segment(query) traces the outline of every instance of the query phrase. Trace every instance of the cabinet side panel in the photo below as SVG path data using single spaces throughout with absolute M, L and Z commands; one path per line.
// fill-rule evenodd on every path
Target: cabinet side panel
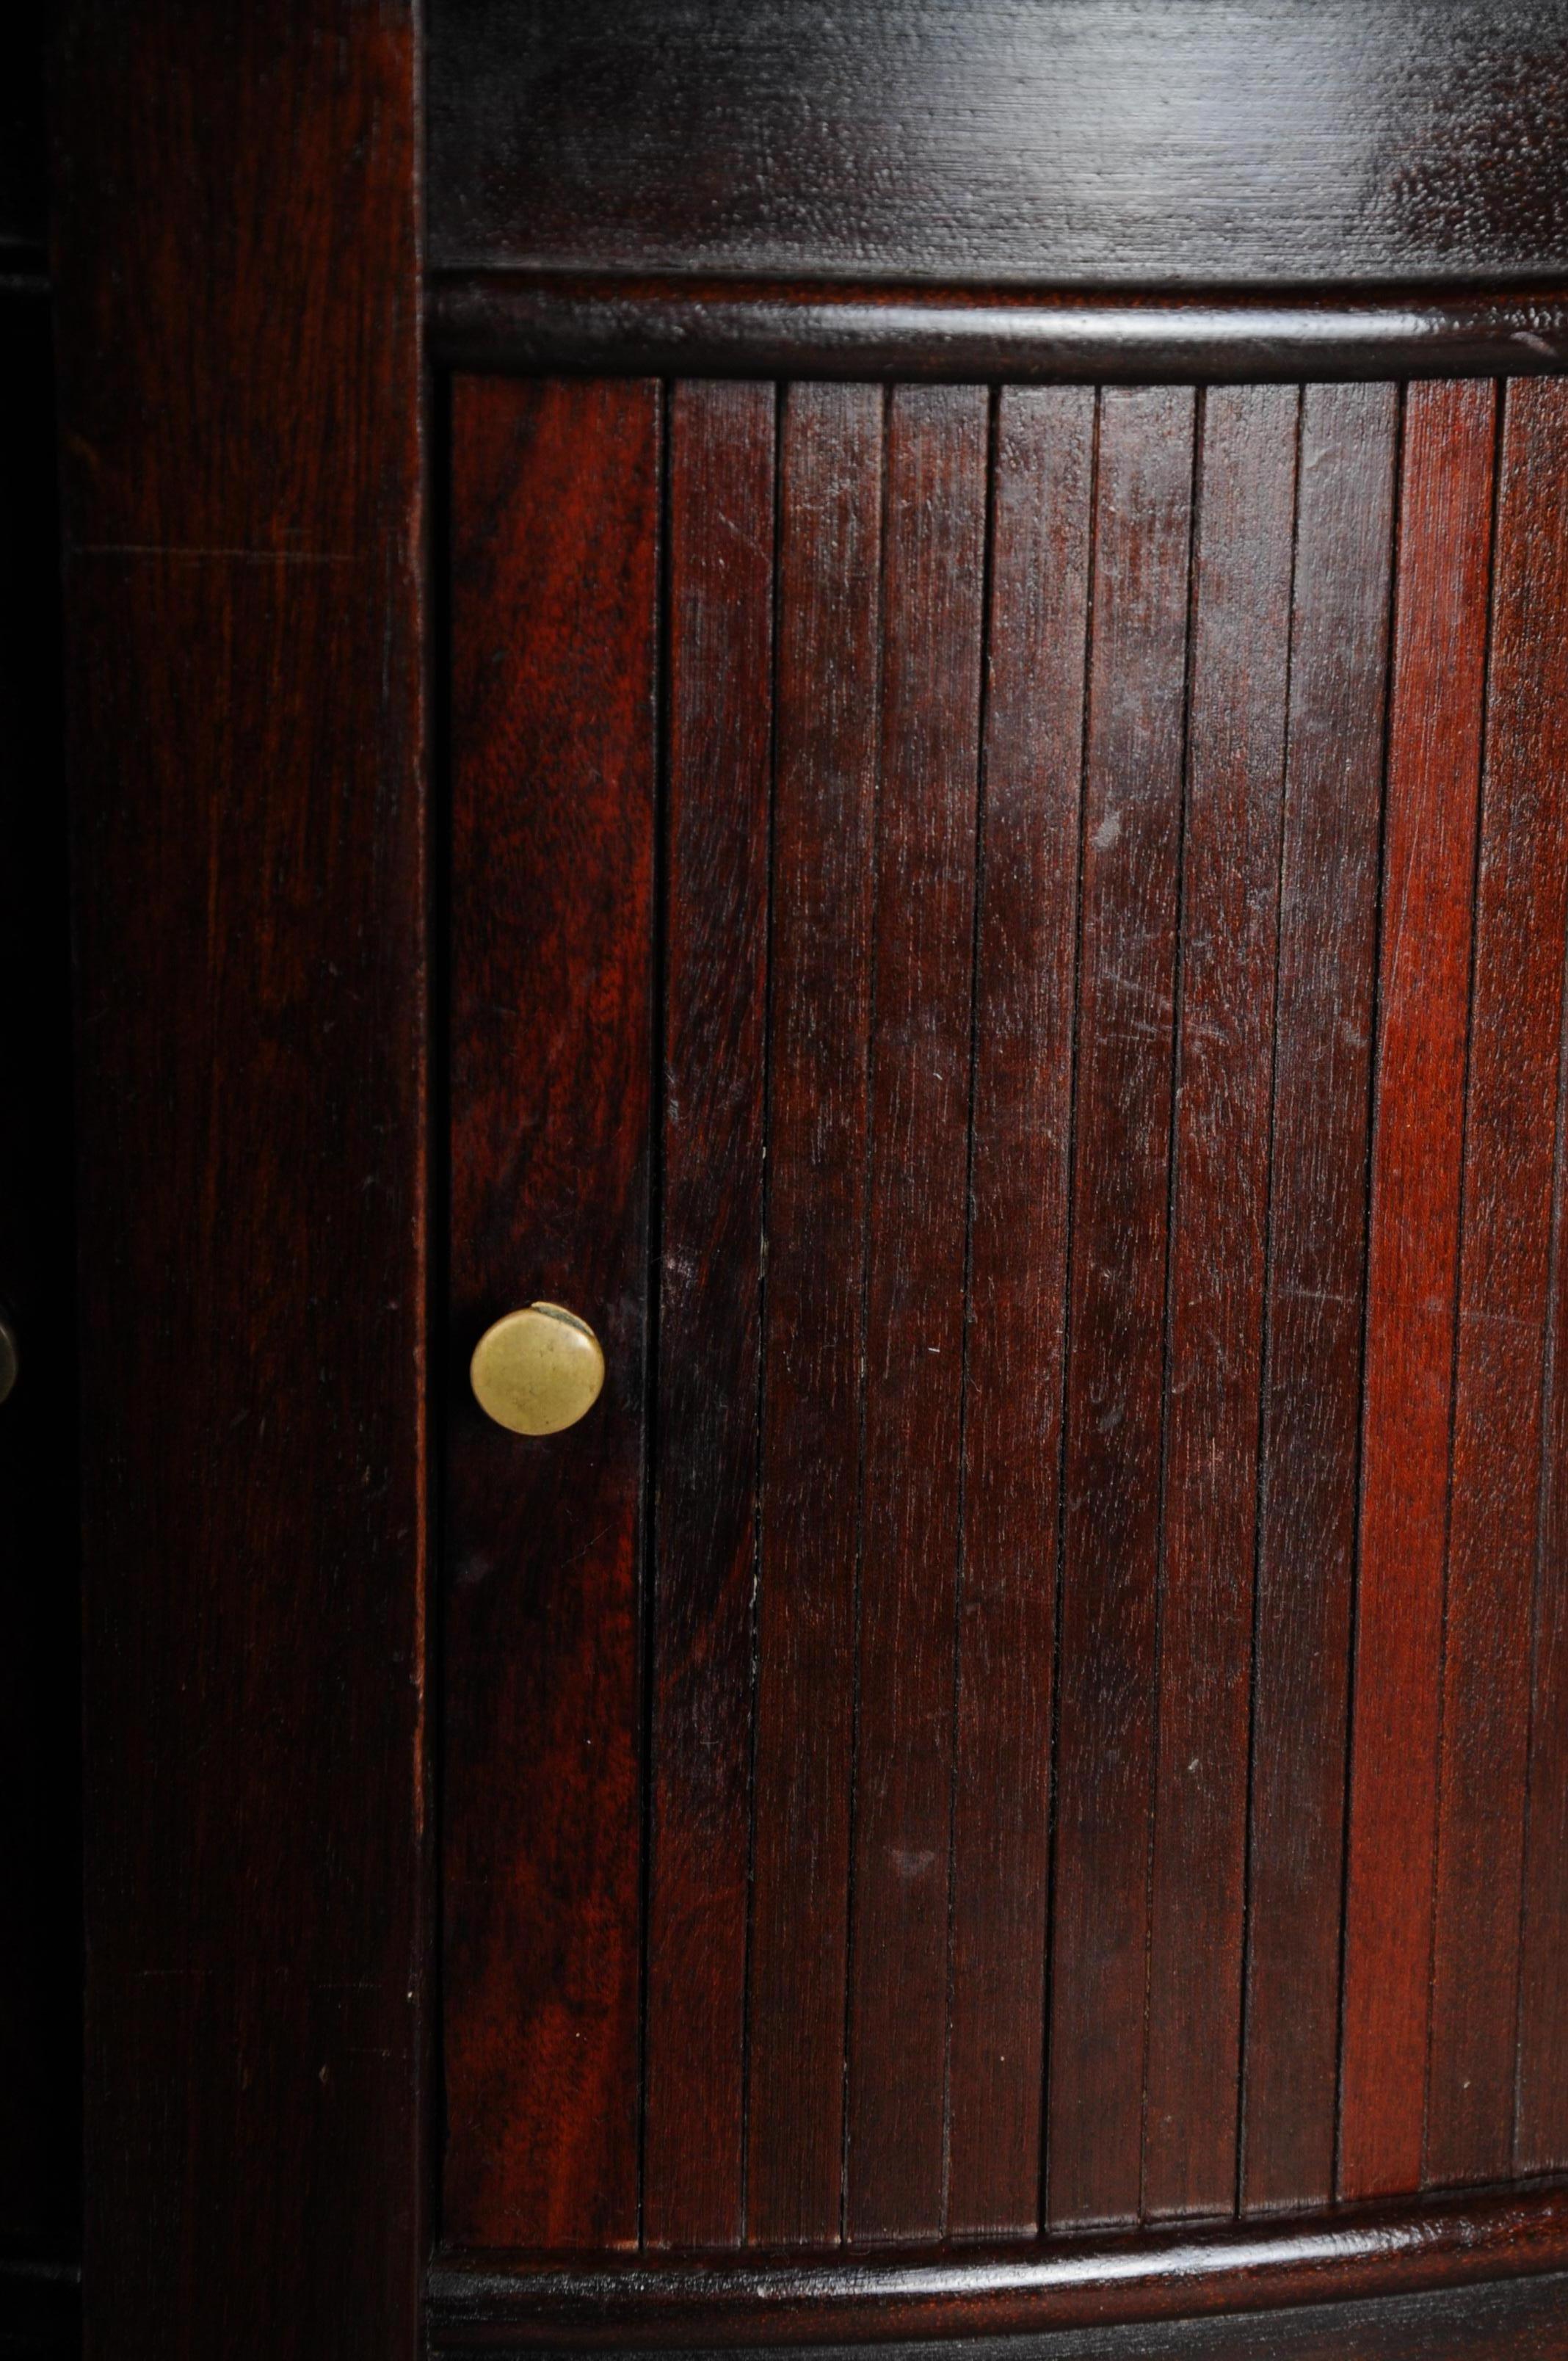
M 454 391 L 452 600 L 451 1322 L 444 1677 L 445 2232 L 456 2241 L 538 2246 L 630 2245 L 638 2235 L 641 1786 L 638 1659 L 650 1126 L 660 394 L 654 386 L 459 380 Z M 536 1441 L 487 1422 L 466 1392 L 466 1356 L 491 1320 L 537 1298 L 565 1304 L 597 1329 L 609 1367 L 603 1396 L 578 1426 Z
M 67 550 L 68 718 L 75 813 L 85 1561 L 86 2347 L 92 2356 L 414 2354 L 425 2176 L 418 2103 L 423 2034 L 426 982 L 417 22 L 411 7 L 304 0 L 282 9 L 74 4 L 58 13 L 55 269 Z

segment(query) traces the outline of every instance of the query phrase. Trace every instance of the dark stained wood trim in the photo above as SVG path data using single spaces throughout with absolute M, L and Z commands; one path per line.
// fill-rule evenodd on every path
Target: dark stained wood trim
M 415 2355 L 428 2167 L 422 2107 L 430 1798 L 424 1688 L 427 1012 L 418 0 L 307 0 L 214 12 L 180 0 L 74 0 L 57 14 L 54 196 L 70 774 L 74 815 L 84 1565 L 86 2059 L 85 2352 L 98 2361 L 223 2353 L 231 2361 Z
M 1255 2361 L 1262 2353 L 1271 2361 L 1538 2361 L 1559 2352 L 1568 2308 L 1568 2278 L 1546 2275 L 1347 2302 L 1313 2302 L 1290 2309 L 1196 2317 L 977 2340 L 961 2347 L 965 2361 Z M 882 2361 L 942 2361 L 943 2347 L 928 2341 L 878 2345 Z M 455 2336 L 439 2335 L 432 2349 L 432 2361 L 476 2349 L 461 2330 Z M 816 2347 L 813 2361 L 861 2361 L 865 2345 Z M 494 2361 L 527 2351 L 526 2345 L 504 2338 L 487 2345 Z M 634 2348 L 625 2348 L 620 2361 L 643 2361 Z
M 1308 377 L 1317 379 L 1524 375 L 1568 368 L 1568 290 L 1416 291 L 1299 296 L 1214 295 L 1183 300 L 959 289 L 942 291 L 779 282 L 451 271 L 430 274 L 425 290 L 426 340 L 436 361 L 467 369 L 945 380 L 1250 382 Z
M 427 2279 L 427 2318 L 437 2349 L 766 2346 L 953 2336 L 1014 2335 L 1124 2322 L 1168 2320 L 1420 2290 L 1568 2268 L 1568 2191 L 1560 2184 L 1390 2207 L 1158 2233 L 1057 2236 L 1036 2243 L 825 2255 L 809 2258 L 650 2257 L 569 2269 L 491 2256 L 442 2258 Z

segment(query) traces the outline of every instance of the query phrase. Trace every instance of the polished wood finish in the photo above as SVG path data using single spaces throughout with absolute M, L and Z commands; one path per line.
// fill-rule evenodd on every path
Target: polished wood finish
M 1568 470 L 1568 387 L 1549 381 L 1508 390 L 1500 441 L 1495 599 L 1479 839 L 1455 1357 L 1426 2173 L 1435 2182 L 1492 2178 L 1513 2166 L 1519 1975 L 1530 1698 L 1530 1624 L 1541 1540 L 1544 1367 L 1555 1168 L 1560 1149 L 1564 943 L 1568 924 L 1568 712 L 1556 651 L 1545 652 L 1568 590 L 1568 540 L 1554 529 Z
M 1494 2279 L 1563 2272 L 1568 2253 L 1568 2200 L 1553 2190 L 1428 2201 L 1418 2207 L 1347 2209 L 1328 2218 L 1052 2238 L 1032 2246 L 961 2246 L 834 2257 L 633 2258 L 576 2270 L 494 2257 L 437 2263 L 430 2277 L 431 2318 L 437 2350 L 623 2349 L 632 2337 L 645 2350 L 823 2345 L 838 2337 L 883 2349 L 898 2341 L 991 2335 L 1020 2338 L 1093 2323 L 1102 2334 L 1119 2323 L 1188 2320 L 1213 2334 L 1223 2313 L 1256 2310 L 1259 2345 L 1288 2333 L 1288 2308 L 1330 2300 L 1343 2305 L 1398 2290 L 1461 2287 Z M 1560 2295 L 1547 2314 L 1544 2356 L 1560 2351 L 1563 2312 Z
M 635 381 L 595 390 L 471 381 L 455 390 L 452 557 L 454 810 L 450 977 L 452 1214 L 444 1842 L 446 2142 L 442 2216 L 448 2233 L 480 2244 L 623 2246 L 638 2238 L 641 1983 L 640 1648 L 652 1026 L 655 631 L 663 402 L 658 388 Z M 491 1318 L 535 1297 L 579 1307 L 603 1341 L 608 1381 L 595 1411 L 569 1433 L 532 1442 L 495 1428 L 464 1395 L 467 1353 Z
M 1346 1900 L 1339 2192 L 1362 2199 L 1420 2185 L 1425 2123 L 1446 1551 L 1476 824 L 1485 696 L 1497 400 L 1489 385 L 1412 387 L 1406 403 L 1382 887 L 1351 1795 Z
M 657 395 L 634 382 L 460 380 L 453 413 L 456 483 L 454 1202 L 464 1323 L 504 1287 L 562 1292 L 568 1256 L 596 1251 L 591 1174 L 634 1309 L 647 1255 L 660 1333 L 647 1400 L 653 1548 L 638 1664 L 634 1559 L 582 1626 L 594 1558 L 545 1547 L 548 1453 L 525 1466 L 454 1418 L 446 2235 L 463 2247 L 648 2250 L 938 2242 L 1272 2214 L 1554 2163 L 1561 2140 L 1549 1962 L 1563 1877 L 1553 1790 L 1555 1459 L 1541 1422 L 1554 1196 L 1563 918 L 1555 886 L 1552 676 L 1534 655 L 1568 606 L 1551 544 L 1559 392 L 1546 382 L 1003 390 L 676 382 L 659 456 Z M 537 1174 L 555 1171 L 515 1013 L 549 975 L 627 960 L 636 981 L 580 1038 L 579 1100 L 553 1102 L 571 1183 L 549 1180 L 559 1263 L 520 1266 Z M 1520 1502 L 1506 1643 L 1477 1658 L 1486 1484 Z M 633 1553 L 638 1458 L 582 1457 L 569 1514 Z M 1528 1202 L 1531 1312 L 1489 1341 L 1473 1237 L 1515 1257 Z M 1505 1826 L 1513 1883 L 1486 1910 L 1460 1884 L 1468 1830 Z M 1489 1365 L 1509 1401 L 1535 1402 L 1524 1458 L 1464 1403 Z M 600 798 L 592 835 L 567 851 L 540 780 Z M 1533 2112 L 1515 2138 L 1513 1987 L 1524 1971 Z M 653 646 L 665 632 L 667 807 L 655 817 Z M 1472 1726 L 1498 1716 L 1515 1752 L 1478 1777 Z M 559 1561 L 549 1619 L 525 1623 L 529 1564 Z M 1526 1752 L 1541 1799 L 1530 1821 L 1530 1927 L 1521 1952 Z M 635 1326 L 625 1356 L 627 1418 L 642 1415 Z M 1470 1591 L 1454 1586 L 1454 1537 L 1475 1533 Z M 1475 2081 L 1445 2130 L 1440 2082 Z M 650 1228 L 638 1161 L 659 1143 Z M 608 1682 L 581 1686 L 582 1630 Z
M 979 851 L 963 1576 L 959 1627 L 959 1703 L 953 1839 L 953 1970 L 949 2041 L 949 2234 L 1032 2230 L 1038 2217 L 1045 2037 L 1043 2006 L 1049 1895 L 1050 1779 L 1061 1455 L 1073 1031 L 1094 403 L 1088 390 L 1003 391 L 998 401 L 993 468 L 992 577 Z
M 1186 754 L 1187 779 L 1166 1345 L 1166 1430 L 1142 2204 L 1149 2217 L 1229 2212 L 1237 2181 L 1237 2115 L 1214 2102 L 1240 2075 L 1255 1532 L 1258 1504 L 1270 1117 L 1300 398 L 1293 388 L 1210 391 L 1201 409 Z
M 866 1288 L 866 1379 L 847 2073 L 847 2235 L 856 2238 L 939 2235 L 944 2224 L 955 1637 L 961 1533 L 972 975 L 988 412 L 978 390 L 897 390 L 887 417 L 883 567 L 883 635 Z
M 1538 2361 L 1554 2351 L 1568 2291 L 1568 2279 L 1554 2277 L 1502 2279 L 1468 2288 L 1359 2301 L 1304 2305 L 1289 2312 L 1242 2312 L 1226 2317 L 1047 2332 L 1045 2336 L 976 2337 L 965 2346 L 974 2361 L 1252 2361 L 1261 2348 L 1288 2361 Z M 464 2327 L 450 2328 L 439 2323 L 433 2361 L 468 2350 L 508 2351 L 505 2334 L 481 2342 Z M 933 2345 L 905 2342 L 881 2345 L 887 2361 L 930 2361 Z M 821 2361 L 850 2361 L 864 2345 L 818 2346 Z
M 1560 286 L 1508 290 L 1394 289 L 1364 295 L 1229 291 L 1067 292 L 1007 287 L 848 285 L 815 281 L 452 269 L 432 273 L 426 291 L 427 337 L 437 359 L 458 368 L 596 374 L 700 370 L 714 374 L 924 381 L 1218 382 L 1526 374 L 1568 367 L 1568 301 Z
M 1263 1465 L 1258 1516 L 1241 2186 L 1244 2211 L 1307 2205 L 1332 2195 L 1337 2091 L 1345 1762 L 1365 1260 L 1365 1200 L 1397 398 L 1391 387 L 1306 389 L 1302 404 L 1277 950 L 1264 1359 Z
M 409 10 L 306 0 L 286 12 L 79 5 L 61 11 L 56 62 L 56 311 L 64 502 L 71 781 L 75 802 L 85 1608 L 87 2020 L 85 2341 L 90 2356 L 414 2355 L 423 2218 L 420 2067 L 424 2037 L 425 1034 L 422 586 L 415 38 Z
M 1567 47 L 1560 11 L 1540 0 L 1461 0 L 1414 19 L 1402 0 L 1333 5 L 1303 17 L 1291 0 L 1246 0 L 1223 9 L 1189 0 L 1150 10 L 1131 0 L 983 0 L 963 7 L 784 0 L 767 9 L 700 0 L 675 15 L 641 17 L 609 0 L 520 11 L 506 0 L 433 0 L 430 31 L 431 249 L 436 266 L 664 270 L 1095 286 L 1482 281 L 1547 277 L 1568 265 Z
M 771 914 L 767 1212 L 770 1237 L 762 1415 L 748 2071 L 747 2228 L 761 2243 L 831 2243 L 843 2227 L 844 2081 L 857 1592 L 861 1546 L 860 1466 L 865 1400 L 864 1315 L 876 787 L 880 735 L 883 397 L 876 390 L 796 386 L 784 394 L 779 463 L 778 626 Z
M 1110 391 L 1101 398 L 1092 519 L 1092 627 L 1087 694 L 1062 1550 L 1064 1568 L 1058 1694 L 1046 2217 L 1054 2224 L 1135 2219 L 1139 2212 L 1148 1928 L 1148 1848 L 1154 1772 L 1151 1706 L 1155 1695 L 1173 1052 L 1195 405 L 1190 390 Z
M 738 2243 L 743 2229 L 744 2046 L 750 1884 L 762 1263 L 773 646 L 775 543 L 775 394 L 773 387 L 680 385 L 671 400 L 669 472 L 669 705 L 661 1253 L 654 1469 L 644 2234 L 648 2246 L 707 2246 Z

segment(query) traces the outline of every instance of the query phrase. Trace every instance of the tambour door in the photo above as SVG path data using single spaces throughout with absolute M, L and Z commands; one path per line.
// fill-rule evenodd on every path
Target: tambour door
M 1568 808 L 1568 391 L 1561 381 L 1025 387 L 456 378 L 450 410 L 450 1348 L 442 1646 L 443 2240 L 462 2251 L 868 2246 L 1315 2210 L 1568 2169 L 1568 1268 L 1561 1253 Z M 468 1391 L 468 1356 L 497 1318 L 538 1300 L 567 1308 L 603 1346 L 604 1392 L 576 1425 L 532 1437 L 489 1422 Z

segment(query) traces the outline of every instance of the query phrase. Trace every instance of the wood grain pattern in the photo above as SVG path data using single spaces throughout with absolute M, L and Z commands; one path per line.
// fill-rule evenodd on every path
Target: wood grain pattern
M 944 2084 L 948 1982 L 951 1784 L 966 1280 L 965 1267 L 987 402 L 978 389 L 894 390 L 887 429 L 881 783 L 878 823 L 867 1304 L 867 1384 L 849 2075 L 848 2234 L 852 2237 L 933 2235 L 942 2227 L 946 2179 Z
M 1543 1378 L 1568 884 L 1565 708 L 1557 680 L 1560 621 L 1568 590 L 1568 543 L 1557 529 L 1568 455 L 1568 398 L 1558 381 L 1508 389 L 1501 445 L 1494 622 L 1479 852 L 1456 1356 L 1426 2174 L 1435 2183 L 1496 2179 L 1511 2169 L 1514 2136 L 1517 2005 L 1530 1707 L 1530 1616 L 1538 1553 Z
M 639 1630 L 652 1036 L 655 641 L 661 397 L 646 383 L 575 388 L 467 379 L 454 389 L 454 843 L 451 916 L 451 1316 L 445 1654 L 445 2232 L 459 2243 L 609 2246 L 636 2242 L 639 2217 L 640 1896 Z M 577 1310 L 599 1333 L 609 1367 L 604 1396 L 580 1426 L 540 1442 L 489 1424 L 466 1393 L 466 1355 L 491 1319 L 540 1297 Z
M 438 266 L 734 272 L 757 276 L 1130 288 L 1539 280 L 1568 269 L 1568 67 L 1560 16 L 1541 0 L 1456 0 L 1414 17 L 1402 0 L 1334 0 L 1304 16 L 1291 0 L 970 0 L 967 5 L 781 0 L 765 9 L 693 0 L 675 16 L 631 16 L 616 0 L 520 10 L 507 0 L 433 0 L 430 63 L 432 254 Z
M 671 396 L 669 473 L 669 703 L 663 1125 L 655 1466 L 650 1841 L 642 2230 L 646 2245 L 724 2246 L 741 2236 L 745 2003 L 751 1814 L 752 1599 L 756 1569 L 773 590 L 775 395 L 772 387 L 681 384 Z
M 705 2252 L 764 2279 L 781 2248 L 1024 2238 L 1089 2225 L 1303 2211 L 1420 2186 L 1429 2006 L 1434 2081 L 1480 2013 L 1497 2149 L 1462 2145 L 1452 2178 L 1556 2154 L 1558 1631 L 1555 1345 L 1563 900 L 1552 879 L 1554 692 L 1541 656 L 1567 601 L 1547 539 L 1558 425 L 1543 380 L 1513 390 L 1486 795 L 1477 840 L 1497 397 L 1488 386 L 1127 390 L 677 385 L 667 482 L 668 814 L 652 810 L 658 396 L 647 386 L 459 387 L 454 1205 L 470 1325 L 482 1316 L 475 1242 L 555 1294 L 602 1254 L 634 1341 L 645 1268 L 660 1271 L 661 1343 L 646 1396 L 654 1476 L 649 1811 L 637 1814 L 635 1594 L 638 1377 L 599 1425 L 517 1456 L 454 1407 L 453 1784 L 450 2007 L 459 2012 L 447 2231 L 458 2242 Z M 541 1094 L 512 1012 L 555 957 L 607 984 L 574 1018 L 576 1091 Z M 1444 1532 L 1472 1532 L 1464 1669 L 1449 1648 L 1448 1898 L 1433 1888 Z M 1502 1826 L 1514 1852 L 1485 1951 L 1461 1956 L 1479 1830 Z M 547 1583 L 566 1498 L 590 1542 L 593 1647 Z M 1534 1755 L 1518 2125 L 1509 2095 L 1531 1709 Z M 664 1036 L 659 1235 L 646 1236 L 647 1063 Z M 1487 1656 L 1496 1500 L 1512 1520 L 1507 1644 Z M 1497 1273 L 1532 1290 L 1529 1344 L 1486 1337 Z M 537 772 L 586 799 L 579 840 L 516 785 Z M 1475 877 L 1493 949 L 1478 944 L 1467 1151 L 1463 1124 Z M 558 1275 L 517 1265 L 536 1188 Z M 638 1879 L 647 1879 L 644 2051 L 635 2031 Z M 1536 1404 L 1523 1457 L 1487 1441 L 1527 1398 Z M 665 952 L 654 951 L 648 875 L 664 860 Z M 1515 1752 L 1479 1784 L 1473 1765 L 1498 1729 Z
M 1149 2216 L 1230 2212 L 1235 2191 L 1253 1599 L 1274 1004 L 1299 396 L 1285 389 L 1209 391 L 1201 413 L 1191 634 L 1172 1217 L 1156 1802 L 1151 1874 L 1147 2072 L 1143 2206 Z
M 861 1449 L 865 1400 L 864 1317 L 875 813 L 880 747 L 883 397 L 879 390 L 800 385 L 786 394 L 780 452 L 780 574 L 769 1093 L 768 1275 L 764 1381 L 747 2151 L 748 2235 L 757 2243 L 830 2243 L 842 2230 L 846 1994 Z
M 416 41 L 411 10 L 315 0 L 217 14 L 163 0 L 128 8 L 82 0 L 60 12 L 54 61 L 57 304 L 76 903 L 84 1465 L 87 1977 L 85 2349 L 91 2356 L 415 2355 L 425 2223 L 420 2095 L 425 1956 L 426 829 Z
M 1158 1543 L 1175 989 L 1194 404 L 1189 390 L 1113 390 L 1101 395 L 1094 511 L 1093 631 L 1089 667 L 1065 1479 L 1047 2144 L 1047 2219 L 1058 2224 L 1135 2218 L 1140 2199 Z
M 1339 2193 L 1362 2199 L 1420 2186 L 1430 2008 L 1444 1562 L 1446 1550 L 1475 840 L 1486 647 L 1497 395 L 1488 384 L 1412 387 L 1406 400 L 1384 855 L 1368 1267 L 1362 1485 L 1345 1938 Z
M 953 1956 L 948 2069 L 949 2234 L 1034 2230 L 1039 2210 L 1053 1658 L 1058 1550 L 1070 1110 L 1093 394 L 1075 390 L 1002 393 L 997 422 L 975 1025 L 971 1264 L 953 1865 Z
M 1518 2087 L 1513 2165 L 1517 2174 L 1568 2169 L 1568 1981 L 1563 1971 L 1568 1949 L 1568 1191 L 1565 1188 L 1564 1128 L 1568 1115 L 1568 1070 L 1559 1070 L 1538 1553 L 1533 1609 L 1530 1725 L 1520 1967 Z M 1563 719 L 1554 710 L 1545 720 L 1541 737 L 1549 747 L 1558 743 Z M 1543 668 L 1536 694 L 1557 704 L 1555 671 Z
M 1398 397 L 1392 388 L 1309 388 L 1303 401 L 1279 934 L 1265 1377 L 1264 1466 L 1259 1523 L 1242 2166 L 1242 2200 L 1247 2211 L 1321 2202 L 1332 2193 L 1338 2048 L 1345 1755 L 1365 1256 L 1366 1184 L 1387 635 Z

